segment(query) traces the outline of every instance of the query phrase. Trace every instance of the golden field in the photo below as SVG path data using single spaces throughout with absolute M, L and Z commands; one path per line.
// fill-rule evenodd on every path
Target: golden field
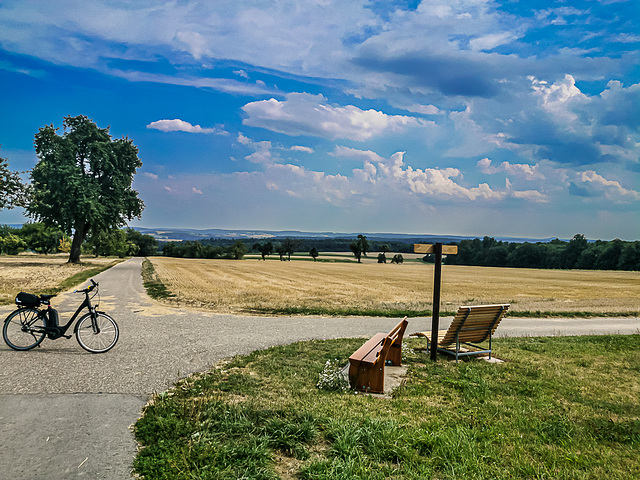
M 36 293 L 49 292 L 58 289 L 63 281 L 81 272 L 114 263 L 114 258 L 96 258 L 90 257 L 89 261 L 83 258 L 82 264 L 67 264 L 68 254 L 58 254 L 56 255 L 34 255 L 0 256 L 0 306 L 12 303 L 17 293 L 21 291 Z
M 157 276 L 176 297 L 170 301 L 176 304 L 210 308 L 221 313 L 297 309 L 316 309 L 339 310 L 349 308 L 362 311 L 429 311 L 432 306 L 434 265 L 409 262 L 400 265 L 369 263 L 332 263 L 305 261 L 290 262 L 247 260 L 243 261 L 150 257 Z M 442 298 L 441 310 L 446 311 L 456 310 L 458 306 L 470 304 L 512 303 L 512 312 L 577 312 L 629 314 L 640 310 L 640 272 L 519 269 L 444 265 L 443 269 Z

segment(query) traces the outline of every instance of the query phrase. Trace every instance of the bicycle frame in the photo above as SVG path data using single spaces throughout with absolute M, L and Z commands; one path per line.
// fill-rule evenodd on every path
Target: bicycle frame
M 96 308 L 91 303 L 89 292 L 84 292 L 85 298 L 82 303 L 77 309 L 68 322 L 64 325 L 59 325 L 56 327 L 45 326 L 44 330 L 49 334 L 53 333 L 57 338 L 66 334 L 67 331 L 83 310 L 87 308 L 91 314 L 92 318 L 92 324 L 94 328 L 97 328 L 95 322 L 96 312 L 97 314 Z M 42 310 L 43 314 L 52 308 L 50 304 L 47 310 Z M 74 329 L 74 334 L 77 330 L 77 323 Z

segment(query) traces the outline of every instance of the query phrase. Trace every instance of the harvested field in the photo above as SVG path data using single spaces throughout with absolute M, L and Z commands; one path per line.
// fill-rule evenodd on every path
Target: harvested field
M 58 255 L 34 255 L 0 256 L 0 306 L 12 303 L 17 293 L 24 291 L 35 293 L 47 293 L 59 289 L 62 282 L 70 277 L 84 271 L 106 266 L 114 262 L 113 258 L 91 258 L 79 264 L 67 264 L 68 254 Z
M 157 276 L 176 297 L 168 300 L 177 304 L 211 308 L 219 312 L 286 311 L 325 310 L 329 312 L 350 309 L 364 312 L 426 311 L 431 309 L 434 265 L 407 263 L 402 265 L 380 264 L 328 263 L 294 261 L 290 262 L 245 260 L 241 261 L 151 257 Z M 640 311 L 640 272 L 519 269 L 459 266 L 443 266 L 442 311 L 452 311 L 465 304 L 512 303 L 512 312 L 569 312 L 577 316 L 585 312 L 595 314 L 627 314 Z

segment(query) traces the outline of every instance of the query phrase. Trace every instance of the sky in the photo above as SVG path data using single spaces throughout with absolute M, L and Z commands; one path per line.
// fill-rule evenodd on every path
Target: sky
M 291 0 L 52 1 L 0 0 L 0 156 L 8 159 L 12 170 L 29 171 L 37 162 L 32 141 L 39 128 L 51 124 L 61 128 L 64 116 L 86 115 L 117 138 L 131 138 L 143 163 L 133 184 L 147 207 L 130 226 L 461 235 L 568 239 L 578 232 L 592 239 L 640 240 L 640 3 L 635 0 L 395 0 Z M 27 222 L 20 209 L 0 211 L 0 225 Z

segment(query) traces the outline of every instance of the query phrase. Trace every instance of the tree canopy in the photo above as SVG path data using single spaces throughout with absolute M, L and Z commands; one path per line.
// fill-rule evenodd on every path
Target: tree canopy
M 137 192 L 131 188 L 136 169 L 143 165 L 138 156 L 138 150 L 131 140 L 125 137 L 113 140 L 109 133 L 109 128 L 100 128 L 91 120 L 84 115 L 74 117 L 68 116 L 63 119 L 64 133 L 58 136 L 57 129 L 52 124 L 41 128 L 35 136 L 36 153 L 39 159 L 31 174 L 33 191 L 31 201 L 27 208 L 29 215 L 51 225 L 56 225 L 69 235 L 73 230 L 73 238 L 69 262 L 79 263 L 82 243 L 89 232 L 94 236 L 125 225 L 126 221 L 141 216 L 144 205 Z
M 350 248 L 358 262 L 360 264 L 362 255 L 366 256 L 367 252 L 368 252 L 370 247 L 366 236 L 359 234 L 356 240 L 350 244 Z
M 7 208 L 10 209 L 16 206 L 19 206 L 24 195 L 25 189 L 17 172 L 12 172 L 9 168 L 9 164 L 8 159 L 0 157 L 0 210 Z

